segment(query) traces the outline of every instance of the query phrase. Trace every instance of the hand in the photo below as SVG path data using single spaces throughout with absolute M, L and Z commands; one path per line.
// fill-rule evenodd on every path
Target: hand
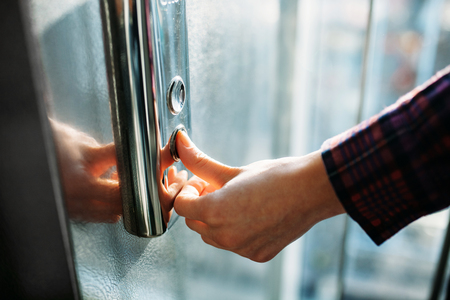
M 320 151 L 300 158 L 287 158 L 257 162 L 244 167 L 235 168 L 224 165 L 210 158 L 194 146 L 185 133 L 180 132 L 177 137 L 177 150 L 184 165 L 197 176 L 192 177 L 175 199 L 174 208 L 178 214 L 185 217 L 187 226 L 201 235 L 204 242 L 218 248 L 229 250 L 258 262 L 265 262 L 271 259 L 289 244 L 300 237 L 319 221 L 345 212 L 333 190 L 322 161 Z
M 188 173 L 184 170 L 177 172 L 175 165 L 169 168 L 166 178 L 165 176 L 164 184 L 158 184 L 159 194 L 163 217 L 166 224 L 169 222 L 172 212 L 173 205 L 175 198 L 181 190 L 185 184 L 188 177 Z M 163 178 L 165 170 L 174 163 L 173 159 L 170 153 L 170 140 L 162 150 L 161 148 L 160 157 L 160 178 Z
M 54 133 L 65 199 L 69 217 L 73 220 L 99 223 L 103 222 L 112 223 L 117 222 L 122 214 L 122 202 L 117 173 L 112 173 L 109 179 L 103 176 L 110 168 L 116 165 L 116 153 L 114 144 L 101 145 L 92 137 L 69 126 L 50 119 L 51 125 Z M 163 184 L 158 185 L 162 210 L 165 221 L 169 222 L 174 199 L 186 182 L 188 176 L 186 171 L 177 172 L 176 167 L 171 167 L 168 172 Z M 168 144 L 161 151 L 160 161 L 161 171 L 160 178 L 163 178 L 163 172 L 173 163 Z
M 67 125 L 51 120 L 50 121 L 54 134 L 64 194 L 68 213 L 70 218 L 77 221 L 98 222 L 96 223 L 105 222 L 112 223 L 118 221 L 122 212 L 122 204 L 120 191 L 116 173 L 112 174 L 111 178 L 102 178 L 101 176 L 112 167 L 116 165 L 116 156 L 114 144 L 101 145 L 94 138 Z

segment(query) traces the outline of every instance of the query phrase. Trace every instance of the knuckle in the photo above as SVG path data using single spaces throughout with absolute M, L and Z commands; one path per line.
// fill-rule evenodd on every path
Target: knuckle
M 173 205 L 173 207 L 176 213 L 181 216 L 185 217 L 186 211 L 184 203 L 182 200 L 182 198 L 179 198 L 179 196 L 174 200 Z
M 201 238 L 203 241 L 205 243 L 212 246 L 215 246 L 213 242 L 211 242 L 211 240 L 206 237 L 202 235 L 201 234 Z
M 261 250 L 257 251 L 250 259 L 256 262 L 260 263 L 264 263 L 269 261 L 277 255 L 264 249 Z
M 175 199 L 174 203 L 173 204 L 174 209 L 176 213 L 180 215 L 180 208 L 179 204 L 181 202 L 176 200 L 181 198 L 177 198 L 181 195 L 178 195 Z
M 235 177 L 244 171 L 244 169 L 243 168 L 235 167 L 228 167 L 224 172 L 227 177 L 230 178 L 230 179 Z
M 198 168 L 202 168 L 206 166 L 208 164 L 209 158 L 206 154 L 198 150 L 196 153 L 195 158 L 195 163 Z
M 185 221 L 186 226 L 190 229 L 193 230 L 193 221 L 189 219 L 186 218 Z
M 173 207 L 176 213 L 181 216 L 184 217 L 186 217 L 187 212 L 188 214 L 188 208 L 187 210 L 186 205 L 182 198 L 179 198 L 179 196 L 174 200 L 173 205 Z

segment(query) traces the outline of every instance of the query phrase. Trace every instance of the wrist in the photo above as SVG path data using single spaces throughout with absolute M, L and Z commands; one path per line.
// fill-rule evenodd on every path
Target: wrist
M 306 184 L 309 184 L 306 188 L 308 199 L 310 199 L 312 207 L 312 213 L 313 223 L 315 224 L 321 221 L 346 212 L 342 204 L 336 194 L 330 181 L 321 155 L 321 151 L 316 151 L 304 157 L 306 160 Z

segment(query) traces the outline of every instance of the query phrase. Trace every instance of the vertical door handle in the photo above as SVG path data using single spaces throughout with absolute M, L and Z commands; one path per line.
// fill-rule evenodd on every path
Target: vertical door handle
M 113 129 L 117 152 L 117 164 L 123 201 L 123 218 L 125 227 L 128 232 L 141 237 L 152 237 L 161 235 L 166 231 L 169 219 L 167 212 L 163 214 L 159 199 L 164 196 L 163 177 L 161 167 L 161 149 L 169 142 L 171 134 L 180 124 L 190 133 L 190 111 L 187 32 L 185 12 L 185 0 L 122 0 L 102 0 L 102 9 L 105 51 L 109 84 Z

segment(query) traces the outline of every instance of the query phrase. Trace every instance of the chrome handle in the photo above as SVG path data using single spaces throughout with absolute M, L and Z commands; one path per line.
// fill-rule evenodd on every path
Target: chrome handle
M 102 5 L 103 24 L 105 41 L 105 50 L 111 97 L 111 107 L 113 123 L 114 139 L 116 144 L 118 161 L 117 163 L 123 201 L 123 217 L 126 231 L 141 237 L 152 237 L 161 235 L 166 231 L 168 223 L 167 211 L 164 216 L 159 202 L 165 190 L 162 181 L 163 176 L 160 163 L 162 146 L 167 144 L 174 129 L 181 124 L 190 132 L 190 116 L 187 32 L 184 0 L 165 1 L 161 0 L 103 0 Z

